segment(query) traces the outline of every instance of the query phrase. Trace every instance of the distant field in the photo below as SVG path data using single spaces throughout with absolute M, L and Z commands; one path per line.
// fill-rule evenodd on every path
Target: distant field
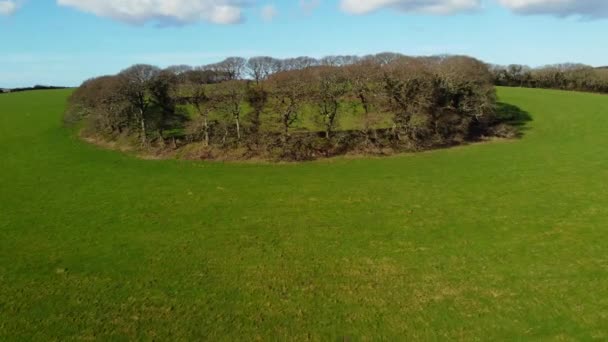
M 359 130 L 365 127 L 363 106 L 357 102 L 352 102 L 344 101 L 339 112 L 337 130 Z M 315 118 L 319 116 L 317 107 L 312 104 L 305 104 L 301 109 L 297 119 L 291 127 L 291 131 L 295 132 L 300 131 L 323 131 L 323 127 Z M 262 131 L 278 132 L 282 132 L 283 128 L 278 115 L 272 115 L 267 109 L 263 114 L 262 127 Z M 389 113 L 373 112 L 375 121 L 370 127 L 379 128 L 390 128 L 392 125 L 392 118 Z M 250 105 L 244 102 L 242 105 L 243 111 L 241 126 L 246 127 L 250 126 L 250 117 L 252 110 Z M 180 106 L 191 119 L 195 119 L 198 115 L 192 106 Z M 216 110 L 210 113 L 209 119 L 221 121 L 223 115 Z
M 500 100 L 529 112 L 532 117 L 522 140 L 490 143 L 388 158 L 335 159 L 303 164 L 268 165 L 142 160 L 82 143 L 60 125 L 68 90 L 29 92 L 0 95 L 0 340 L 254 340 L 359 340 L 384 338 L 390 340 L 504 340 L 537 339 L 576 340 L 608 340 L 608 96 L 543 90 L 500 88 Z

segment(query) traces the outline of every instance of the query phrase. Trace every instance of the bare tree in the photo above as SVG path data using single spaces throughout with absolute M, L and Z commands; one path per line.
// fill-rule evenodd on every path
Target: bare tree
M 434 95 L 433 89 L 434 85 L 433 75 L 425 63 L 419 60 L 409 59 L 404 59 L 393 62 L 385 67 L 384 80 L 384 87 L 387 99 L 387 110 L 393 114 L 393 128 L 395 136 L 400 141 L 404 136 L 409 140 L 413 140 L 414 132 L 412 118 L 417 114 L 423 114 L 428 112 L 429 103 Z
M 281 70 L 284 71 L 296 70 L 300 70 L 319 65 L 319 61 L 311 57 L 301 56 L 302 57 L 284 59 L 282 62 Z
M 351 65 L 356 63 L 359 61 L 359 57 L 351 55 L 333 55 L 324 57 L 319 61 L 319 65 L 328 66 L 341 67 Z
M 385 52 L 374 55 L 373 58 L 376 62 L 382 66 L 390 64 L 398 60 L 403 57 L 405 56 L 403 55 L 398 53 L 388 52 Z
M 312 79 L 313 89 L 312 94 L 312 98 L 317 107 L 320 120 L 325 130 L 326 139 L 330 139 L 337 125 L 338 117 L 341 107 L 343 96 L 348 92 L 349 84 L 345 74 L 342 69 L 333 67 L 317 67 L 308 71 Z
M 74 123 L 84 119 L 87 120 L 87 125 L 96 132 L 100 132 L 104 134 L 121 134 L 133 124 L 131 121 L 133 118 L 131 105 L 127 102 L 125 97 L 121 92 L 121 80 L 115 76 L 103 76 L 85 81 L 71 96 L 68 103 L 68 108 L 66 112 L 66 120 L 70 123 Z
M 229 57 L 224 60 L 218 63 L 212 64 L 205 67 L 208 69 L 214 71 L 225 76 L 227 80 L 237 80 L 242 78 L 247 63 L 246 59 L 239 57 Z
M 257 85 L 263 80 L 267 79 L 271 75 L 279 71 L 281 66 L 280 62 L 276 59 L 271 57 L 265 56 L 258 57 L 254 57 L 250 58 L 247 62 L 247 72 L 255 81 Z
M 369 141 L 369 135 L 371 130 L 371 126 L 376 122 L 372 117 L 373 107 L 382 91 L 382 75 L 380 65 L 371 61 L 364 61 L 359 63 L 347 66 L 345 69 L 347 76 L 350 81 L 352 94 L 357 98 L 364 111 L 364 115 L 363 120 L 364 124 L 363 131 L 367 140 Z
M 429 115 L 432 120 L 434 134 L 444 140 L 459 136 L 462 140 L 470 132 L 472 127 L 483 128 L 494 118 L 496 99 L 496 92 L 493 83 L 493 77 L 486 64 L 473 58 L 462 56 L 451 56 L 444 59 L 433 68 L 436 78 L 434 93 L 432 100 L 433 105 L 429 111 Z
M 164 129 L 170 127 L 174 123 L 173 121 L 177 116 L 177 112 L 176 108 L 178 100 L 178 85 L 180 82 L 179 76 L 167 70 L 161 70 L 156 76 L 151 79 L 149 86 L 150 94 L 151 98 L 158 110 L 156 126 L 158 133 L 158 138 L 161 144 L 164 144 Z
M 214 108 L 212 100 L 208 93 L 207 84 L 210 83 L 210 78 L 212 77 L 208 71 L 199 69 L 190 71 L 184 74 L 184 81 L 180 86 L 180 95 L 188 104 L 192 105 L 203 122 L 202 123 L 203 137 L 204 145 L 209 146 L 210 137 L 209 126 L 209 114 Z
M 256 85 L 248 84 L 246 94 L 246 98 L 247 102 L 251 107 L 252 111 L 250 113 L 249 117 L 251 125 L 251 131 L 254 137 L 253 137 L 257 145 L 259 136 L 261 123 L 261 116 L 265 109 L 268 102 L 269 97 L 269 93 L 260 85 Z
M 215 101 L 217 101 L 219 110 L 230 117 L 233 121 L 235 125 L 237 136 L 237 140 L 241 141 L 241 117 L 243 113 L 243 104 L 246 94 L 246 84 L 242 81 L 229 81 L 218 84 L 214 87 Z
M 187 65 L 174 65 L 166 68 L 165 71 L 169 72 L 177 76 L 182 75 L 194 69 L 191 66 Z
M 324 66 L 329 66 L 336 67 L 341 66 L 341 60 L 340 56 L 330 55 L 331 56 L 326 56 L 321 58 L 319 61 L 319 65 Z
M 306 71 L 295 70 L 278 73 L 272 76 L 269 80 L 272 97 L 272 110 L 278 114 L 282 126 L 283 134 L 283 143 L 287 140 L 291 127 L 297 122 L 300 111 L 303 104 L 306 99 L 306 81 L 302 74 Z
M 122 81 L 121 91 L 129 102 L 136 110 L 140 124 L 140 137 L 142 145 L 147 145 L 147 137 L 146 122 L 150 106 L 153 102 L 150 93 L 150 85 L 153 79 L 160 73 L 160 69 L 150 65 L 138 64 L 122 71 L 119 75 Z

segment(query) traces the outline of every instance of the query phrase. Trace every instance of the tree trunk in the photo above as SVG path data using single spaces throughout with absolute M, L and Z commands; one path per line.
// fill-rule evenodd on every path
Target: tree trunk
M 227 137 L 228 135 L 228 126 L 223 126 L 225 127 L 224 131 L 224 135 L 222 139 L 222 146 L 225 146 Z
M 145 119 L 143 110 L 140 110 L 140 115 L 141 135 L 141 140 L 142 146 L 143 146 L 147 145 L 147 136 Z
M 238 117 L 235 117 L 236 128 L 237 132 L 237 139 L 240 140 L 241 140 L 240 126 L 240 122 Z
M 369 106 L 366 97 L 361 93 L 359 96 L 361 102 L 364 109 L 364 130 L 365 140 L 368 145 L 370 142 L 370 123 Z
M 287 116 L 284 116 L 283 119 L 284 133 L 282 138 L 282 142 L 285 144 L 287 142 L 287 138 L 289 135 L 289 123 Z
M 159 143 L 160 147 L 164 147 L 165 145 L 165 139 L 164 141 L 162 130 L 159 129 L 158 131 L 159 139 Z
M 209 131 L 208 120 L 207 115 L 205 115 L 204 120 L 204 146 L 207 147 L 209 146 Z

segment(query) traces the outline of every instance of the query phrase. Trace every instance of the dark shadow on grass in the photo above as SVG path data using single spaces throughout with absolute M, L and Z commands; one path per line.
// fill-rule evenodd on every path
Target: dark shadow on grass
M 497 102 L 496 113 L 496 119 L 497 123 L 510 125 L 516 129 L 520 138 L 529 128 L 527 125 L 529 122 L 534 121 L 530 113 L 514 105 L 502 102 Z

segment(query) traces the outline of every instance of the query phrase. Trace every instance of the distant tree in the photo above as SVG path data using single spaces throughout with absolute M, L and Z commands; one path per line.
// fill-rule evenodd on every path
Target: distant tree
M 456 136 L 462 140 L 471 132 L 473 128 L 482 129 L 492 121 L 495 109 L 496 97 L 492 74 L 484 63 L 473 58 L 461 56 L 453 56 L 443 60 L 434 70 L 438 80 L 438 84 L 435 93 L 432 110 L 433 132 L 443 140 L 451 140 Z
M 320 121 L 325 131 L 326 139 L 330 139 L 338 123 L 338 118 L 342 103 L 343 96 L 348 92 L 349 86 L 348 80 L 342 69 L 333 67 L 318 67 L 308 71 L 308 73 L 312 79 L 312 99 L 317 108 Z
M 129 129 L 133 122 L 132 108 L 120 90 L 121 84 L 121 80 L 115 76 L 103 76 L 85 81 L 71 96 L 68 103 L 68 109 L 66 113 L 66 119 L 71 123 L 77 122 L 81 120 L 86 120 L 86 129 L 90 129 L 102 134 L 120 134 Z
M 351 91 L 354 96 L 359 102 L 364 112 L 363 122 L 364 124 L 363 131 L 367 140 L 370 138 L 371 125 L 375 123 L 375 118 L 372 118 L 373 108 L 379 97 L 382 92 L 382 73 L 379 65 L 370 61 L 363 61 L 359 63 L 347 66 L 345 69 L 346 74 L 350 82 L 351 87 Z
M 182 75 L 188 72 L 193 70 L 193 67 L 192 67 L 188 65 L 174 65 L 166 68 L 165 71 L 166 71 L 175 75 L 178 76 Z
M 164 129 L 176 128 L 177 123 L 182 118 L 176 109 L 178 100 L 179 91 L 178 86 L 180 82 L 179 76 L 172 72 L 165 70 L 163 70 L 150 80 L 149 84 L 150 96 L 157 109 L 158 115 L 156 122 L 156 128 L 158 132 L 158 138 L 161 144 L 164 144 Z
M 179 96 L 194 108 L 199 117 L 202 121 L 203 141 L 205 146 L 209 146 L 210 137 L 209 116 L 214 107 L 214 103 L 208 93 L 208 84 L 212 83 L 213 73 L 208 71 L 199 69 L 190 71 L 184 74 L 184 80 L 179 87 Z
M 310 57 L 303 56 L 295 58 L 289 58 L 282 61 L 281 66 L 281 71 L 302 70 L 311 67 L 319 65 L 319 61 Z
M 332 56 L 326 56 L 320 59 L 319 61 L 319 65 L 324 66 L 340 67 L 342 64 L 341 56 L 330 55 Z
M 384 87 L 386 92 L 387 102 L 387 110 L 393 114 L 393 128 L 396 138 L 400 141 L 417 142 L 419 135 L 425 131 L 428 125 L 427 117 L 435 92 L 435 87 L 436 81 L 427 64 L 419 60 L 408 59 L 404 59 L 392 63 L 387 66 L 387 72 L 384 73 Z
M 211 70 L 215 71 L 226 76 L 227 80 L 237 80 L 242 78 L 247 63 L 246 59 L 239 57 L 229 57 L 224 60 L 218 63 L 214 64 L 210 66 Z
M 150 86 L 152 81 L 160 72 L 159 68 L 149 65 L 138 64 L 122 71 L 119 76 L 121 80 L 121 92 L 127 100 L 136 110 L 140 124 L 140 137 L 142 145 L 147 145 L 147 136 L 146 121 L 148 118 L 150 106 L 153 102 L 150 92 Z
M 213 87 L 214 99 L 218 105 L 217 108 L 234 122 L 238 141 L 240 141 L 242 137 L 241 130 L 241 117 L 243 113 L 243 102 L 245 101 L 246 91 L 246 84 L 242 81 L 228 81 L 218 84 Z
M 382 66 L 390 64 L 397 61 L 398 60 L 403 57 L 405 56 L 403 55 L 398 53 L 388 52 L 384 52 L 375 55 L 372 57 L 373 61 L 374 61 Z
M 332 55 L 324 57 L 319 61 L 319 65 L 325 66 L 329 66 L 340 67 L 351 65 L 356 63 L 359 61 L 359 57 L 350 55 Z
M 251 106 L 252 110 L 250 117 L 251 127 L 251 131 L 257 141 L 258 136 L 260 132 L 261 118 L 263 112 L 267 104 L 269 97 L 268 92 L 262 87 L 258 85 L 251 85 L 247 87 L 246 97 L 247 103 Z
M 269 80 L 271 96 L 272 96 L 271 107 L 273 112 L 278 114 L 282 128 L 283 136 L 283 142 L 285 142 L 290 134 L 290 130 L 297 121 L 301 108 L 307 97 L 307 87 L 306 80 L 304 76 L 305 71 L 296 70 L 292 71 L 287 71 L 275 74 Z
M 258 84 L 263 80 L 267 79 L 271 75 L 279 71 L 281 67 L 281 62 L 274 58 L 266 56 L 261 56 L 259 57 L 254 57 L 250 58 L 247 62 L 247 72 L 254 80 Z
M 608 81 L 606 78 L 606 74 L 602 68 L 594 68 L 587 65 L 575 63 L 563 63 L 559 64 L 549 65 L 533 69 L 527 66 L 519 65 L 500 66 L 496 65 L 490 66 L 490 70 L 493 76 L 495 85 L 506 86 L 544 88 L 585 91 L 607 93 L 608 91 Z
M 523 87 L 529 79 L 529 75 L 530 69 L 527 67 L 522 65 L 512 64 L 507 67 L 506 72 L 506 79 L 508 83 L 514 86 Z

